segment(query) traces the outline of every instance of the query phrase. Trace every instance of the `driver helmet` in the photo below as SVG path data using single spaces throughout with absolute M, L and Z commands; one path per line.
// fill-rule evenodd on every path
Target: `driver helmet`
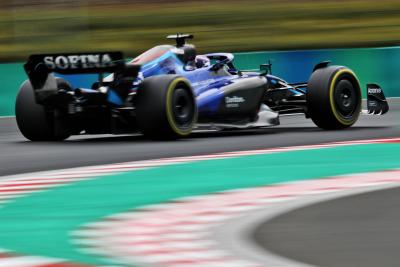
M 195 62 L 196 68 L 201 68 L 210 66 L 210 59 L 207 57 L 202 55 L 198 55 L 197 57 L 196 55 Z

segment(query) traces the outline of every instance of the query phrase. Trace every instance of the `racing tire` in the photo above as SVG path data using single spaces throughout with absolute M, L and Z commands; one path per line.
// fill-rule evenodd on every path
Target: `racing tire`
M 330 130 L 334 130 L 347 128 L 351 126 L 358 120 L 361 110 L 362 99 L 360 84 L 355 74 L 348 68 L 340 66 L 332 66 L 324 68 L 318 69 L 314 71 L 308 83 L 308 89 L 306 97 L 307 101 L 307 109 L 308 115 L 317 126 L 323 129 Z
M 197 107 L 195 97 L 189 82 L 185 78 L 173 75 L 160 75 L 147 78 L 141 83 L 137 92 L 136 103 L 136 107 L 137 121 L 139 128 L 144 135 L 152 139 L 175 139 L 187 136 L 192 132 L 194 126 L 197 121 Z
M 54 110 L 48 109 L 44 106 L 36 103 L 34 94 L 34 90 L 29 80 L 27 80 L 22 85 L 16 98 L 15 113 L 18 127 L 23 136 L 32 141 L 61 141 L 67 139 L 70 135 L 67 133 L 56 133 L 54 125 L 57 118 L 54 115 Z M 56 78 L 57 85 L 59 89 L 63 89 L 72 90 L 70 84 L 62 78 Z

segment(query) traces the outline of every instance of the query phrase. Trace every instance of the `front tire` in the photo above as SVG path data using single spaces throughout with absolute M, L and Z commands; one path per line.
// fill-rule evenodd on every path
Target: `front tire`
M 34 90 L 29 80 L 27 80 L 22 85 L 16 99 L 15 111 L 17 124 L 23 136 L 32 141 L 60 141 L 69 137 L 69 134 L 65 133 L 56 133 L 54 125 L 56 119 L 54 115 L 54 110 L 48 109 L 44 106 L 36 103 L 34 94 Z M 59 78 L 56 79 L 58 88 L 66 89 L 70 89 L 71 87 L 67 81 Z
M 143 134 L 153 139 L 174 139 L 184 137 L 191 133 L 197 120 L 197 110 L 195 98 L 189 82 L 184 78 L 173 75 L 161 75 L 147 78 L 146 78 L 140 86 L 137 93 L 136 106 L 137 120 L 139 127 Z
M 307 100 L 308 114 L 315 124 L 320 128 L 329 130 L 342 129 L 350 127 L 358 120 L 361 110 L 361 91 L 359 82 L 355 74 L 350 69 L 340 66 L 333 66 L 316 70 L 312 75 L 308 83 Z

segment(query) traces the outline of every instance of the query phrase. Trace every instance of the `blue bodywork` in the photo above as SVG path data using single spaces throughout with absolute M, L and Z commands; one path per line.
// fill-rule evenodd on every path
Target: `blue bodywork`
M 184 77 L 189 80 L 193 89 L 197 101 L 198 111 L 200 115 L 216 113 L 224 98 L 224 91 L 220 89 L 239 80 L 251 77 L 259 76 L 261 73 L 253 72 L 240 72 L 234 68 L 232 63 L 234 58 L 233 54 L 227 53 L 222 53 L 208 54 L 203 56 L 212 58 L 216 57 L 228 59 L 228 62 L 231 62 L 226 73 L 223 75 L 219 75 L 214 71 L 212 70 L 213 64 L 203 67 L 188 70 L 183 63 L 173 51 L 168 51 L 159 57 L 141 66 L 141 70 L 137 79 L 137 84 L 145 78 L 157 75 L 168 74 L 175 74 Z M 282 83 L 286 83 L 282 80 L 274 76 L 265 74 L 266 79 L 273 84 Z M 305 93 L 294 88 L 289 90 L 294 95 L 304 94 Z M 109 100 L 116 104 L 111 97 L 109 97 Z M 137 86 L 131 89 L 133 90 L 137 90 Z
M 219 89 L 227 85 L 232 83 L 241 78 L 238 74 L 235 74 L 220 76 L 215 75 L 213 71 L 210 70 L 211 66 L 190 70 L 186 70 L 184 64 L 171 50 L 160 57 L 146 64 L 141 67 L 141 74 L 138 79 L 146 78 L 152 76 L 164 74 L 175 74 L 184 77 L 190 81 L 192 87 L 197 100 L 198 110 L 200 114 L 216 112 L 225 94 Z M 132 89 L 136 91 L 136 88 Z
M 225 97 L 224 92 L 221 88 L 246 78 L 255 77 L 261 74 L 257 72 L 241 72 L 235 69 L 233 65 L 234 55 L 229 53 L 218 53 L 202 55 L 206 57 L 228 59 L 227 70 L 223 75 L 218 75 L 218 73 L 212 70 L 213 64 L 199 68 L 187 69 L 185 65 L 172 49 L 166 51 L 159 56 L 141 65 L 140 72 L 131 90 L 134 92 L 137 90 L 140 83 L 145 78 L 158 75 L 173 74 L 184 77 L 189 80 L 193 89 L 196 99 L 199 115 L 211 115 L 216 113 Z M 97 75 L 71 75 L 66 76 L 62 75 L 62 77 L 67 79 L 77 87 L 84 88 L 89 88 L 92 83 L 98 79 Z M 288 91 L 294 96 L 300 96 L 306 94 L 306 88 L 296 88 L 289 85 L 281 79 L 272 75 L 264 74 L 268 83 L 274 86 L 279 84 L 283 84 L 288 87 Z M 111 88 L 109 88 L 108 95 L 108 101 L 116 106 L 124 106 L 124 100 Z M 134 58 L 130 63 L 136 63 Z M 212 63 L 218 62 L 218 60 L 214 60 Z

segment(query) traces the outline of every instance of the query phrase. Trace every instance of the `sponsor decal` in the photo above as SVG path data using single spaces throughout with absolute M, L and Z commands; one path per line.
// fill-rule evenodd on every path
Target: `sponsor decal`
M 368 88 L 368 94 L 379 94 L 383 91 L 382 90 L 381 88 Z
M 236 96 L 228 97 L 229 96 L 225 97 L 225 101 L 227 109 L 228 108 L 236 108 L 240 106 L 240 103 L 244 103 L 245 101 L 246 100 L 242 97 L 238 97 Z
M 113 67 L 115 65 L 110 54 L 89 54 L 85 55 L 69 55 L 51 56 L 47 56 L 43 59 L 45 64 L 51 69 L 76 69 L 80 68 L 84 69 L 101 68 Z

